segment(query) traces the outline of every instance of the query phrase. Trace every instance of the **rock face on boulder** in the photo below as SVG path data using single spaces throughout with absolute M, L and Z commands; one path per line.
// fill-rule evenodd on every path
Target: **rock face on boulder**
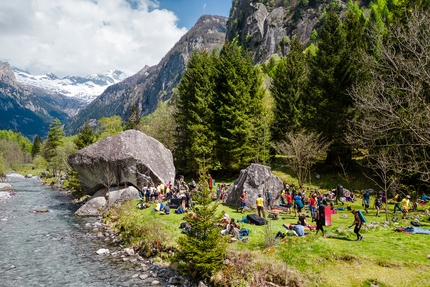
M 124 186 L 133 185 L 140 188 L 146 183 L 153 185 L 170 182 L 174 180 L 175 172 L 172 153 L 156 140 L 139 131 L 133 130 L 128 130 L 91 145 L 73 154 L 68 158 L 68 162 L 78 174 L 81 186 L 86 194 L 93 195 L 99 190 L 106 187 L 117 186 Z
M 256 207 L 255 203 L 259 193 L 265 198 L 265 207 L 268 208 L 267 191 L 271 192 L 272 201 L 271 206 L 279 204 L 280 198 L 280 194 L 283 189 L 283 183 L 279 177 L 271 173 L 270 167 L 258 164 L 251 164 L 248 168 L 241 170 L 239 177 L 229 188 L 224 203 L 229 206 L 240 206 L 240 196 L 244 190 L 248 192 L 246 203 L 248 207 Z
M 74 213 L 77 215 L 82 216 L 98 216 L 107 210 L 113 205 L 119 205 L 126 201 L 130 200 L 139 199 L 139 192 L 135 187 L 131 186 L 123 189 L 113 189 L 108 192 L 108 189 L 103 189 L 98 192 Z

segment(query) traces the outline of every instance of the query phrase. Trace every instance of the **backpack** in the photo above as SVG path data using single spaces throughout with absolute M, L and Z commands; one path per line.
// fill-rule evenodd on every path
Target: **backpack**
M 362 211 L 360 210 L 358 210 L 357 213 L 362 223 L 366 223 L 366 219 Z
M 240 235 L 243 236 L 249 236 L 250 232 L 251 231 L 247 228 L 241 228 L 239 232 Z

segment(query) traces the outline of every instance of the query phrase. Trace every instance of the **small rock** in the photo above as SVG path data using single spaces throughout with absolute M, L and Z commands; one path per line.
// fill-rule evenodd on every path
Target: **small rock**
M 161 283 L 159 281 L 155 280 L 151 282 L 151 285 L 158 285 Z
M 135 255 L 134 249 L 132 248 L 125 248 L 124 251 L 127 255 L 131 256 Z
M 143 275 L 139 275 L 139 278 L 142 280 L 144 280 L 150 276 L 147 274 L 141 274 Z
M 9 267 L 8 266 L 7 270 L 15 269 L 16 267 L 17 266 L 13 265 Z
M 97 249 L 97 254 L 101 255 L 102 254 L 109 254 L 110 253 L 109 249 L 105 249 L 103 248 L 98 250 Z
M 427 254 L 427 259 L 430 259 L 430 253 L 428 256 Z M 14 266 L 13 265 L 13 267 L 14 267 Z
M 198 287 L 207 287 L 206 284 L 204 284 L 201 280 L 198 285 Z
M 135 274 L 131 277 L 134 278 L 140 277 L 139 276 L 139 274 Z

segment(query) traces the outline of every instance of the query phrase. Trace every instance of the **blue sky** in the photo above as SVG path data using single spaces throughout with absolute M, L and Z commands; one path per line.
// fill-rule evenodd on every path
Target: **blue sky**
M 228 17 L 232 4 L 232 0 L 159 0 L 160 6 L 161 9 L 165 9 L 173 11 L 177 15 L 180 20 L 178 24 L 179 27 L 185 27 L 189 30 L 195 24 L 199 17 L 205 14 L 216 15 Z
M 53 73 L 59 77 L 70 76 L 83 76 L 115 69 L 122 71 L 129 75 L 135 74 L 146 65 L 152 66 L 158 63 L 184 34 L 195 24 L 199 17 L 205 14 L 218 15 L 228 17 L 233 0 L 39 0 L 0 0 L 0 61 L 7 62 L 11 65 L 36 75 Z

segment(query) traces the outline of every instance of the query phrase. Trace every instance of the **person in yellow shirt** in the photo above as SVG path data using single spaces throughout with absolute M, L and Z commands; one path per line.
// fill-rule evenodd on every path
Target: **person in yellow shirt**
M 265 218 L 264 205 L 264 200 L 261 194 L 258 194 L 258 198 L 256 200 L 257 209 L 258 213 L 259 216 Z
M 407 215 L 410 207 L 410 196 L 408 195 L 401 201 L 401 206 L 403 214 L 402 217 L 403 220 Z

